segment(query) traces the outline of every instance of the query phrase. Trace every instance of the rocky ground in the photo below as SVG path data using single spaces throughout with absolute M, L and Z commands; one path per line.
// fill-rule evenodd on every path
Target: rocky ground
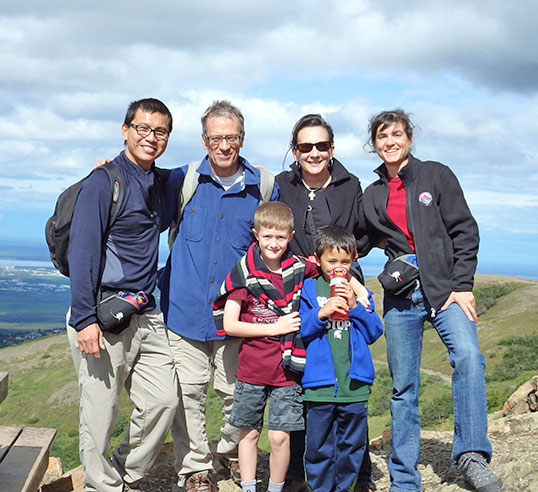
M 494 449 L 494 457 L 490 466 L 492 470 L 502 478 L 507 492 L 515 492 L 538 491 L 538 412 L 533 412 L 503 418 L 500 413 L 490 415 L 489 435 Z M 425 492 L 447 492 L 468 491 L 472 489 L 466 485 L 456 469 L 450 466 L 451 443 L 452 437 L 450 432 L 423 431 L 421 435 L 421 449 L 419 465 Z M 163 449 L 155 465 L 141 485 L 141 489 L 146 492 L 164 492 L 177 491 L 173 466 L 173 446 L 169 442 Z M 378 492 L 388 491 L 390 482 L 387 469 L 387 462 L 390 451 L 390 436 L 373 440 L 371 456 L 373 465 L 373 478 Z M 214 479 L 220 492 L 237 492 L 241 489 L 229 479 L 219 463 L 215 463 L 217 470 Z M 260 490 L 265 490 L 268 476 L 268 454 L 261 451 L 259 455 L 259 468 Z M 70 490 L 81 492 L 83 487 L 79 484 L 65 489 L 43 487 L 43 492 Z
M 522 415 L 500 418 L 495 415 L 490 416 L 489 436 L 493 446 L 494 454 L 490 467 L 503 481 L 507 492 L 538 491 L 538 413 L 530 413 Z M 456 468 L 450 466 L 452 436 L 451 432 L 422 431 L 421 436 L 421 449 L 418 467 L 420 471 L 425 492 L 450 492 L 474 490 L 467 486 Z M 390 443 L 384 443 L 380 449 L 373 450 L 371 454 L 373 465 L 373 477 L 378 491 L 388 491 L 390 483 L 387 467 L 387 462 L 390 451 Z

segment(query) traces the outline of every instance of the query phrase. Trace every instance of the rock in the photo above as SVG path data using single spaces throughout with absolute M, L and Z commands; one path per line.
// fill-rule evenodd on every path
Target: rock
M 44 476 L 41 482 L 41 486 L 48 484 L 55 481 L 61 477 L 63 473 L 63 468 L 62 463 L 60 458 L 54 457 L 49 457 L 48 466 Z
M 389 427 L 383 431 L 382 436 L 381 436 L 370 441 L 370 449 L 375 450 L 380 450 L 386 448 L 392 441 L 392 437 L 391 428 Z
M 538 412 L 536 413 L 529 413 L 521 415 L 515 415 L 492 421 L 488 425 L 488 431 L 490 435 L 497 434 L 501 435 L 510 433 L 515 434 L 520 434 L 528 432 L 531 433 L 537 429 L 538 429 Z
M 84 478 L 84 474 L 82 466 L 80 466 L 66 473 L 59 478 L 43 486 L 39 489 L 39 492 L 84 492 L 83 482 Z
M 513 415 L 517 415 L 529 412 L 536 412 L 538 409 L 538 375 L 537 375 L 519 387 L 509 398 L 503 406 L 503 416 Z

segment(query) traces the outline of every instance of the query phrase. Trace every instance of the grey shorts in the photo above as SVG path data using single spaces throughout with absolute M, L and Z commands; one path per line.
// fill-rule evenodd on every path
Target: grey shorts
M 292 431 L 305 429 L 303 414 L 303 398 L 301 385 L 296 384 L 289 386 L 280 387 L 265 385 L 255 385 L 236 380 L 234 394 L 234 399 L 232 411 L 229 421 L 230 424 L 241 429 L 262 429 L 264 412 L 267 401 L 269 397 L 267 428 L 271 430 Z

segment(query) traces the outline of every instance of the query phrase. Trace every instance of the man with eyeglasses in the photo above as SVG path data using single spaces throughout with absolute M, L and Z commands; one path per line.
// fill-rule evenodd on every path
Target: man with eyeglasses
M 233 401 L 234 378 L 241 339 L 218 337 L 213 319 L 212 304 L 224 279 L 239 258 L 245 254 L 253 239 L 252 230 L 254 212 L 260 202 L 260 172 L 238 154 L 244 142 L 244 119 L 239 109 L 227 101 L 217 101 L 206 110 L 202 117 L 202 144 L 207 154 L 197 167 L 198 179 L 196 190 L 192 198 L 186 206 L 172 250 L 159 281 L 161 292 L 161 305 L 169 331 L 169 341 L 173 353 L 181 391 L 181 402 L 172 426 L 179 486 L 189 490 L 211 490 L 210 473 L 214 471 L 205 428 L 205 403 L 212 368 L 214 368 L 214 389 L 222 399 L 223 424 L 217 448 L 219 458 L 229 466 L 234 479 L 239 479 L 237 460 L 238 429 L 227 424 Z M 188 166 L 173 170 L 165 188 L 163 210 L 178 210 L 178 198 Z M 277 199 L 277 188 L 275 184 L 271 199 Z
M 80 455 L 85 474 L 84 483 L 85 491 L 116 492 L 134 490 L 156 457 L 168 432 L 178 404 L 178 388 L 173 358 L 167 340 L 165 326 L 152 294 L 156 283 L 158 244 L 161 226 L 161 191 L 169 172 L 156 168 L 154 162 L 165 151 L 172 128 L 172 117 L 167 107 L 158 99 L 143 99 L 130 104 L 121 130 L 125 148 L 113 161 L 121 178 L 119 182 L 123 196 L 117 217 L 113 224 L 108 224 L 112 200 L 111 183 L 108 174 L 100 169 L 95 170 L 83 184 L 76 203 L 71 229 L 68 255 L 72 298 L 67 330 L 79 382 L 80 400 Z M 97 301 L 111 294 L 141 300 L 142 305 L 129 321 L 110 331 L 105 331 L 97 321 Z M 112 461 L 108 457 L 109 442 L 114 430 L 118 406 L 118 397 L 123 387 L 135 405 L 125 437 L 113 454 Z

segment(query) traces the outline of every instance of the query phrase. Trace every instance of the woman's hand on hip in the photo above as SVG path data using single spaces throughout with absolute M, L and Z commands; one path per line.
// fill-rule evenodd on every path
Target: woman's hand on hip
M 441 308 L 441 310 L 448 308 L 448 306 L 454 302 L 458 304 L 465 314 L 470 321 L 477 322 L 476 305 L 475 297 L 471 291 L 464 291 L 460 292 L 452 291 L 444 304 Z

